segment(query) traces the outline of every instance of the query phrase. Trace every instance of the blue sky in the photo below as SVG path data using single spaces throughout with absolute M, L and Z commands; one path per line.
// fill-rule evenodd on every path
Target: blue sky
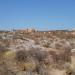
M 17 29 L 24 28 L 22 29 L 27 28 L 34 28 L 40 30 L 47 30 L 62 29 L 70 29 L 75 28 L 75 0 L 0 0 L 0 30 L 2 29 L 6 30 L 7 29 Z

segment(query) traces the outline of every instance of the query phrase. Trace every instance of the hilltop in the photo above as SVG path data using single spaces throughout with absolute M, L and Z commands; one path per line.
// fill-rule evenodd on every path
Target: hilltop
M 7 48 L 14 46 L 22 45 L 23 47 L 23 43 L 25 48 L 26 45 L 25 44 L 29 43 L 27 44 L 33 47 L 34 45 L 34 47 L 37 46 L 42 47 L 46 47 L 47 46 L 49 48 L 53 48 L 56 43 L 60 43 L 59 44 L 62 42 L 66 43 L 66 41 L 69 45 L 75 41 L 73 41 L 75 38 L 75 31 L 62 30 L 48 31 L 37 31 L 33 29 L 27 29 L 23 30 L 19 30 L 7 31 L 0 31 L 0 40 L 1 46 L 3 42 L 3 45 L 8 45 L 9 47 Z

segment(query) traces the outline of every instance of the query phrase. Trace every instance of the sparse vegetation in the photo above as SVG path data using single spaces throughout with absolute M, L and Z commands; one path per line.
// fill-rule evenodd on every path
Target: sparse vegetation
M 54 75 L 60 73 L 60 75 L 75 75 L 74 69 L 75 65 L 74 63 L 75 61 L 74 62 L 75 55 L 71 53 L 72 52 L 70 51 L 75 49 L 75 37 L 72 36 L 72 32 L 64 31 L 57 31 L 45 32 L 45 33 L 42 31 L 38 31 L 28 30 L 28 32 L 24 30 L 22 31 L 23 30 L 19 31 L 18 30 L 11 32 L 12 31 L 8 32 L 1 32 L 0 35 L 0 75 Z

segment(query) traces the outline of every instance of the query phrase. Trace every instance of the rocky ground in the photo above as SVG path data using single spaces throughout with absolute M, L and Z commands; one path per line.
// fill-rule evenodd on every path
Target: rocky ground
M 5 31 L 0 31 L 0 75 L 75 75 L 75 59 L 74 61 L 75 57 L 75 32 L 73 29 L 72 31 L 64 30 L 47 31 L 37 31 L 33 29 L 24 29 L 26 30 L 21 30 Z

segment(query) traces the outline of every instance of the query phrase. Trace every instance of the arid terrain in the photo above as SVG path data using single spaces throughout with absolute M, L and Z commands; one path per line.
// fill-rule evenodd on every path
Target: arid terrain
M 46 31 L 38 31 L 34 29 L 21 29 L 23 30 L 19 29 L 21 30 L 4 31 L 0 31 L 0 75 L 75 75 L 75 30 L 70 30 L 72 31 L 66 30 L 62 30 Z

